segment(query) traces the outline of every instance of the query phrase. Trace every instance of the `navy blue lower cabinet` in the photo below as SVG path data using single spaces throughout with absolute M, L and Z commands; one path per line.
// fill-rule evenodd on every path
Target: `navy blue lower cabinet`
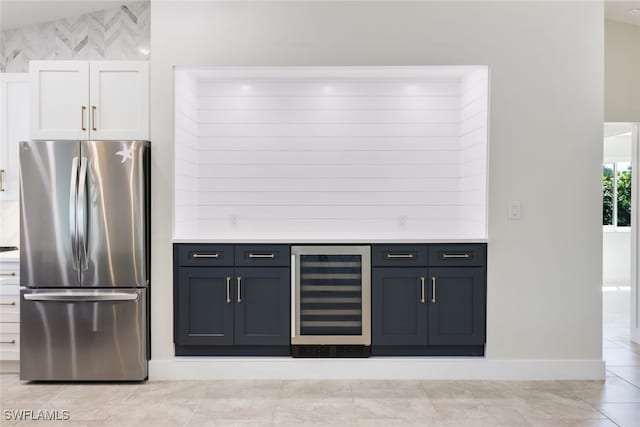
M 427 314 L 427 291 L 426 287 L 427 273 L 427 268 L 407 268 L 396 267 L 392 268 L 374 268 L 372 276 L 372 346 L 426 346 L 428 341 Z
M 234 344 L 239 345 L 277 345 L 290 346 L 290 275 L 289 268 L 259 268 L 235 268 L 235 325 Z
M 233 268 L 180 267 L 178 271 L 177 308 L 177 343 L 184 345 L 232 345 L 234 338 L 234 306 L 232 302 L 233 295 L 227 293 L 233 290 L 229 286 L 233 276 Z
M 290 284 L 289 249 L 288 245 L 230 245 L 174 244 L 174 332 L 175 354 L 181 356 L 277 356 L 290 355 Z M 241 266 L 234 266 L 234 255 L 236 251 L 247 258 L 239 258 L 238 262 Z M 211 260 L 221 260 L 217 265 Z
M 442 345 L 483 346 L 485 341 L 486 286 L 485 281 L 485 269 L 481 267 L 429 268 L 429 294 L 428 322 L 429 328 L 428 339 L 429 345 Z

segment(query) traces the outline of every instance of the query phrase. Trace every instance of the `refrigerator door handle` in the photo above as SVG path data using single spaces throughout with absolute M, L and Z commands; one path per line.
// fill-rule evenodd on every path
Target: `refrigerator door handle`
M 62 302 L 90 302 L 113 301 L 134 301 L 138 299 L 138 293 L 73 293 L 53 292 L 51 293 L 25 294 L 24 296 L 25 300 L 34 301 L 48 301 L 53 302 L 57 301 Z
M 77 197 L 78 159 L 76 155 L 72 160 L 70 183 L 69 206 L 69 222 L 72 256 L 72 267 L 74 271 L 78 271 L 78 255 L 77 251 L 78 241 L 76 219 L 77 221 L 77 212 L 76 208 L 77 204 Z
M 78 199 L 78 224 L 77 226 L 79 242 L 78 246 L 80 271 L 85 271 L 88 269 L 87 250 L 87 219 L 86 196 L 86 182 L 88 158 L 83 156 L 81 157 L 77 201 Z

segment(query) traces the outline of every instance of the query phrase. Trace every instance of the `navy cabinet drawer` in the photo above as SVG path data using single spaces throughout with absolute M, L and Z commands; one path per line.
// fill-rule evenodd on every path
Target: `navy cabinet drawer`
M 446 245 L 433 245 L 429 247 L 429 266 L 484 266 L 486 263 L 486 245 L 482 244 L 450 244 Z
M 427 266 L 428 251 L 426 245 L 374 245 L 372 253 L 372 265 L 375 267 L 392 267 Z
M 286 267 L 290 265 L 290 249 L 288 245 L 235 245 L 235 266 L 277 266 Z
M 217 266 L 234 266 L 234 250 L 233 245 L 220 245 L 198 244 L 180 244 L 178 247 L 178 264 L 181 266 L 190 266 L 195 267 L 200 266 L 204 267 Z

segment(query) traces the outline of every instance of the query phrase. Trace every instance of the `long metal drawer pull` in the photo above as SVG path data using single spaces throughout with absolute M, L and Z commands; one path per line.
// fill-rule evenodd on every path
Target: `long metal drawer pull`
M 395 254 L 387 253 L 386 256 L 386 258 L 391 259 L 410 259 L 414 258 L 414 254 L 408 253 L 410 254 Z
M 14 277 L 16 276 L 16 272 L 11 272 L 9 273 L 0 273 L 0 276 L 7 276 Z
M 76 224 L 77 216 L 77 190 L 78 168 L 78 161 L 79 159 L 76 155 L 72 160 L 70 181 L 69 204 L 69 225 L 71 245 L 72 267 L 73 271 L 78 271 L 78 245 L 77 222 Z
M 84 106 L 81 106 L 81 130 L 85 131 L 87 130 L 85 124 L 85 116 L 86 106 L 82 105 Z
M 15 344 L 16 342 L 16 340 L 14 339 L 10 341 L 0 341 L 0 344 Z
M 425 303 L 425 277 L 420 277 L 421 287 L 421 296 L 420 301 L 421 303 Z
M 467 259 L 471 257 L 470 254 L 466 253 L 462 254 L 447 254 L 446 253 L 442 254 L 442 256 L 443 259 Z
M 82 294 L 77 293 L 73 294 L 61 293 L 42 293 L 40 294 L 28 294 L 24 295 L 25 300 L 34 301 L 56 301 L 79 302 L 104 301 L 132 301 L 138 299 L 138 293 L 121 293 L 99 294 L 94 294 L 90 293 Z
M 4 192 L 5 191 L 4 186 L 4 174 L 5 170 L 4 169 L 0 169 L 0 192 Z
M 272 253 L 268 254 L 258 254 L 250 253 L 249 256 L 249 258 L 256 258 L 254 259 L 265 258 L 271 259 L 275 258 L 275 254 Z
M 91 116 L 92 124 L 92 129 L 93 131 L 97 131 L 96 122 L 96 115 L 95 117 L 96 110 L 96 106 L 92 106 L 92 112 Z
M 192 253 L 192 258 L 219 258 L 219 253 L 207 254 L 194 253 L 193 255 Z
M 241 277 L 237 277 L 237 303 L 241 303 L 242 302 L 241 293 L 241 282 L 242 278 Z
M 0 306 L 15 306 L 17 302 L 13 301 L 9 303 L 0 303 Z
M 432 277 L 431 279 L 432 285 L 432 297 L 431 301 L 432 303 L 436 303 L 436 277 Z
M 78 203 L 77 220 L 78 252 L 78 266 L 81 272 L 88 270 L 87 241 L 87 207 L 86 196 L 87 192 L 86 185 L 87 179 L 88 161 L 87 157 L 82 156 L 80 159 L 80 170 L 78 180 L 78 190 L 77 199 Z
M 226 286 L 227 284 L 226 293 L 226 301 L 227 303 L 231 303 L 231 277 L 227 277 L 226 280 Z

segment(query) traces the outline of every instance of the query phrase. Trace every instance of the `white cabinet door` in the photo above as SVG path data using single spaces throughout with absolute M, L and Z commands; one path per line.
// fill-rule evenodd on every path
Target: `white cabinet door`
M 90 66 L 90 117 L 91 139 L 98 140 L 121 140 L 128 139 L 149 140 L 149 63 L 137 61 L 91 61 Z
M 30 70 L 32 87 L 31 100 L 31 139 L 89 139 L 89 63 L 85 61 L 30 61 Z
M 19 192 L 19 156 L 18 146 L 20 141 L 30 140 L 29 117 L 30 113 L 29 104 L 29 73 L 0 73 L 0 200 L 18 200 Z

